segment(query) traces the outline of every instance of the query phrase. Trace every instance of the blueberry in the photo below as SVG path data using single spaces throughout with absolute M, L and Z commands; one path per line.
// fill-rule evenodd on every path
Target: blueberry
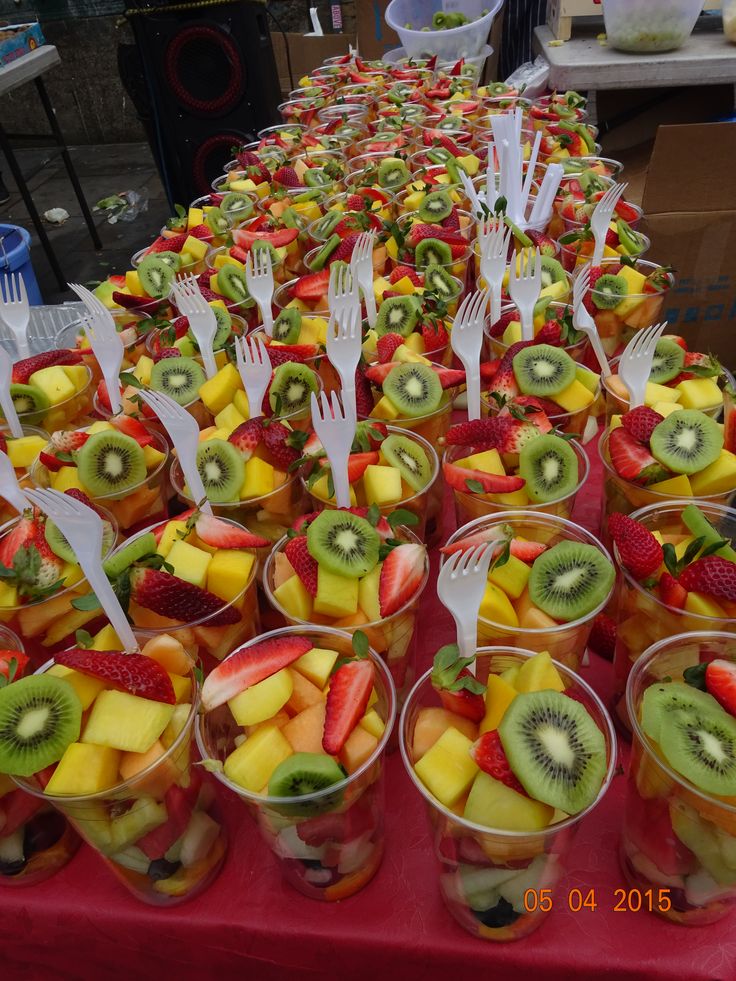
M 496 906 L 483 911 L 472 910 L 474 916 L 487 927 L 496 928 L 507 926 L 515 922 L 521 914 L 515 911 L 512 905 L 502 897 Z
M 181 862 L 169 862 L 164 858 L 152 860 L 148 868 L 147 874 L 153 881 L 157 881 L 169 878 L 181 867 Z

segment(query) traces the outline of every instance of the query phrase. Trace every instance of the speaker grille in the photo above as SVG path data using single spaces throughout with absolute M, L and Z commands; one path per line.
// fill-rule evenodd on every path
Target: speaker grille
M 245 76 L 238 47 L 226 32 L 209 26 L 189 26 L 178 32 L 170 41 L 166 49 L 165 64 L 166 79 L 177 100 L 188 110 L 203 114 L 224 114 L 232 110 L 241 99 L 245 89 Z
M 192 164 L 193 175 L 198 195 L 210 194 L 212 181 L 223 173 L 225 164 L 233 158 L 232 150 L 243 142 L 244 138 L 253 138 L 252 134 L 245 136 L 242 132 L 236 133 L 220 133 L 210 137 L 197 148 Z

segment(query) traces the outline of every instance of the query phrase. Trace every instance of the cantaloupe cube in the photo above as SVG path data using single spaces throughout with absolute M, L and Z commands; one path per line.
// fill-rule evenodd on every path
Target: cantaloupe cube
M 117 749 L 102 745 L 93 745 L 78 742 L 69 744 L 44 790 L 47 794 L 76 796 L 98 793 L 114 786 L 120 782 L 118 774 L 121 755 Z
M 44 450 L 47 444 L 47 440 L 40 436 L 31 435 L 7 441 L 7 454 L 14 468 L 26 471 L 34 463 L 40 452 Z
M 184 539 L 189 534 L 187 530 L 187 522 L 173 520 L 167 522 L 156 549 L 157 553 L 163 557 L 167 557 L 172 547 L 175 543 Z
M 323 753 L 322 742 L 324 728 L 326 701 L 323 699 L 302 710 L 283 726 L 282 731 L 295 752 Z
M 401 500 L 403 495 L 401 474 L 399 470 L 391 466 L 369 465 L 363 475 L 363 487 L 366 499 L 368 505 L 375 504 L 379 506 L 396 503 Z
M 517 599 L 525 589 L 531 570 L 529 565 L 513 555 L 509 555 L 508 560 L 502 565 L 492 568 L 489 574 L 489 581 L 500 587 L 510 598 Z
M 292 672 L 285 668 L 244 690 L 228 701 L 228 705 L 237 723 L 242 726 L 252 726 L 270 719 L 286 705 L 293 691 Z
M 483 733 L 497 729 L 506 710 L 517 695 L 517 689 L 499 676 L 492 674 L 488 676 L 485 699 L 486 707 L 486 713 L 480 724 L 479 731 Z
M 77 390 L 74 384 L 60 366 L 51 366 L 53 367 L 42 368 L 32 374 L 28 382 L 42 390 L 52 405 L 57 405 L 73 397 Z
M 594 394 L 580 382 L 576 378 L 567 388 L 554 396 L 554 401 L 563 409 L 567 412 L 574 412 L 582 410 L 594 401 Z
M 169 551 L 166 560 L 174 569 L 174 575 L 201 588 L 205 588 L 208 570 L 212 557 L 206 552 L 181 540 L 174 542 Z
M 292 749 L 282 730 L 275 726 L 267 725 L 260 728 L 248 738 L 228 756 L 224 763 L 224 773 L 227 778 L 245 789 L 255 793 L 261 791 L 267 784 L 276 767 L 292 754 Z
M 255 560 L 254 554 L 243 550 L 229 549 L 219 549 L 212 557 L 207 570 L 207 589 L 220 598 L 229 602 L 239 596 L 248 585 L 252 577 Z
M 736 488 L 736 456 L 724 448 L 717 459 L 711 464 L 698 473 L 690 476 L 690 482 L 694 496 L 706 496 L 725 493 Z
M 303 675 L 316 686 L 321 689 L 326 685 L 338 656 L 337 652 L 333 650 L 314 647 L 304 654 L 290 666 Z
M 242 381 L 238 372 L 234 365 L 229 363 L 201 386 L 199 393 L 203 402 L 212 414 L 216 415 L 233 402 L 236 391 L 243 388 Z
M 161 762 L 154 772 L 145 779 L 137 784 L 135 788 L 136 793 L 146 794 L 162 800 L 169 787 L 177 781 L 181 775 L 179 768 L 170 757 L 169 759 Z M 146 753 L 122 753 L 119 766 L 121 776 L 126 780 L 130 780 L 164 756 L 167 748 L 158 739 Z
M 486 585 L 478 615 L 485 619 L 501 624 L 515 627 L 519 625 L 516 613 L 506 593 L 493 583 L 489 581 Z
M 518 692 L 533 692 L 551 689 L 560 692 L 564 691 L 566 686 L 553 663 L 549 653 L 544 651 L 525 661 L 521 666 L 514 686 Z
M 312 597 L 297 575 L 293 575 L 273 591 L 274 600 L 283 608 L 287 615 L 298 620 L 309 621 L 313 608 Z
M 241 500 L 260 497 L 270 493 L 274 490 L 275 483 L 274 474 L 274 466 L 259 457 L 253 456 L 245 462 L 244 471 L 245 475 L 243 484 L 240 491 Z
M 291 670 L 292 692 L 285 706 L 290 713 L 297 714 L 311 706 L 324 701 L 324 693 L 299 672 Z
M 456 462 L 458 466 L 464 467 L 481 471 L 485 473 L 500 475 L 504 475 L 505 471 L 501 457 L 497 449 L 493 449 L 477 453 Z
M 352 579 L 334 574 L 322 566 L 318 566 L 318 581 L 317 592 L 314 602 L 314 611 L 327 616 L 344 617 L 356 613 L 358 606 L 358 599 L 359 583 L 357 579 Z
M 148 640 L 142 648 L 141 653 L 145 656 L 150 657 L 162 666 L 168 673 L 187 676 L 192 667 L 193 662 L 187 653 L 182 643 L 175 637 L 169 634 L 160 634 Z
M 375 751 L 378 745 L 378 739 L 366 729 L 358 724 L 349 735 L 339 755 L 340 761 L 349 774 L 353 773 L 368 760 Z
M 133 752 L 147 752 L 161 735 L 171 718 L 174 710 L 174 705 L 155 701 L 115 690 L 105 690 L 98 695 L 93 705 L 81 738 L 82 742 Z
M 479 769 L 470 754 L 472 741 L 455 727 L 449 727 L 434 744 L 415 764 L 414 770 L 430 792 L 445 806 L 451 807 L 468 791 Z
M 427 707 L 421 709 L 417 715 L 412 738 L 412 755 L 416 758 L 422 758 L 448 729 L 453 728 L 461 733 L 471 741 L 477 737 L 477 727 L 474 721 L 440 707 Z
M 70 684 L 74 689 L 82 705 L 83 710 L 88 709 L 98 695 L 105 687 L 104 681 L 82 673 L 60 664 L 55 664 L 48 670 L 48 674 L 62 679 Z
M 368 622 L 376 622 L 382 620 L 380 608 L 379 588 L 382 563 L 378 563 L 376 567 L 358 581 L 358 603 L 360 608 L 365 614 Z
M 374 709 L 370 709 L 358 723 L 361 726 L 373 735 L 379 741 L 385 730 L 385 723 L 378 713 Z
M 705 410 L 721 404 L 723 396 L 719 387 L 713 378 L 696 378 L 684 380 L 675 386 L 680 392 L 680 404 L 687 409 Z

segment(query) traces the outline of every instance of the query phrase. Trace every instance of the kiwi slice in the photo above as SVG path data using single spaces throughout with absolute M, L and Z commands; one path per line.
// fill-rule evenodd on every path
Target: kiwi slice
M 226 264 L 217 271 L 217 281 L 221 294 L 234 302 L 246 304 L 253 302 L 248 289 L 245 271 L 232 264 Z
M 227 217 L 220 207 L 214 206 L 206 214 L 204 219 L 205 223 L 210 229 L 215 236 L 223 236 L 228 232 L 230 225 Z
M 596 282 L 591 294 L 594 305 L 599 309 L 614 309 L 627 294 L 627 282 L 622 276 L 611 274 L 603 274 Z
M 450 275 L 446 269 L 441 266 L 431 264 L 425 268 L 424 275 L 425 290 L 432 291 L 446 301 L 454 298 L 459 295 L 461 288 L 457 281 Z
M 230 192 L 225 194 L 219 206 L 220 210 L 229 221 L 236 220 L 241 221 L 247 219 L 253 213 L 253 203 L 251 198 L 243 193 L 235 192 Z
M 378 312 L 375 328 L 378 338 L 390 332 L 397 333 L 406 338 L 412 333 L 418 322 L 422 303 L 414 296 L 408 295 L 387 298 L 382 302 Z
M 528 582 L 529 595 L 533 603 L 549 616 L 563 622 L 576 620 L 589 614 L 604 601 L 610 592 L 614 579 L 614 570 L 611 562 L 599 549 L 592 545 L 567 540 L 559 542 L 538 556 L 533 565 Z
M 657 343 L 653 357 L 649 380 L 654 383 L 663 384 L 675 378 L 683 369 L 685 352 L 681 346 L 669 338 L 661 338 Z
M 732 531 L 721 533 L 708 519 L 696 505 L 689 504 L 682 510 L 682 520 L 694 537 L 702 537 L 704 541 L 704 546 L 707 547 L 721 541 L 732 538 Z M 729 543 L 717 550 L 716 554 L 731 561 L 736 563 L 736 552 Z M 733 513 L 729 510 L 729 516 Z
M 339 246 L 341 239 L 338 234 L 331 234 L 316 254 L 311 261 L 311 270 L 318 271 L 322 270 L 332 254 Z
M 677 682 L 663 682 L 650 685 L 643 694 L 641 705 L 641 724 L 646 735 L 655 742 L 659 743 L 670 714 L 678 711 L 685 711 L 691 713 L 720 711 L 720 705 L 713 696 L 688 684 Z
M 281 310 L 273 325 L 273 340 L 286 344 L 292 345 L 297 343 L 301 329 L 301 315 L 300 311 L 294 308 L 290 308 Z
M 374 527 L 365 519 L 346 510 L 323 510 L 309 525 L 307 531 L 308 550 L 317 563 L 332 573 L 352 579 L 361 578 L 376 567 L 379 557 L 380 538 Z
M 324 790 L 345 779 L 345 773 L 333 757 L 323 753 L 298 752 L 293 754 L 278 765 L 271 775 L 268 785 L 268 795 L 274 797 L 301 797 Z M 336 803 L 330 794 L 332 807 Z
M 523 394 L 544 397 L 553 397 L 566 389 L 575 380 L 576 374 L 575 362 L 564 350 L 544 344 L 537 344 L 520 350 L 513 358 L 513 373 Z
M 155 554 L 157 550 L 157 544 L 155 536 L 151 531 L 131 540 L 124 545 L 113 555 L 103 562 L 103 569 L 108 578 L 115 579 L 126 569 L 140 559 Z
M 217 322 L 217 328 L 215 336 L 212 343 L 214 350 L 220 350 L 225 346 L 231 335 L 232 331 L 232 320 L 231 316 L 227 310 L 220 306 L 211 306 Z M 197 345 L 196 337 L 190 327 L 187 333 L 187 337 L 192 341 L 193 345 Z
M 736 795 L 736 720 L 719 706 L 712 712 L 701 707 L 696 710 L 676 710 L 667 716 L 660 731 L 660 744 L 663 755 L 672 767 L 695 786 L 708 793 L 723 796 Z
M 206 377 L 203 369 L 198 362 L 188 357 L 162 359 L 153 366 L 151 371 L 150 386 L 153 390 L 165 393 L 175 400 L 179 405 L 186 406 L 197 398 L 200 387 L 205 383 Z
M 10 386 L 10 393 L 15 408 L 18 415 L 25 415 L 29 413 L 39 412 L 43 412 L 49 407 L 50 403 L 48 398 L 42 390 L 34 385 L 12 383 Z
M 384 159 L 380 164 L 378 168 L 378 182 L 381 187 L 390 189 L 402 187 L 411 179 L 411 174 L 404 160 L 392 157 Z
M 167 297 L 172 283 L 174 279 L 175 271 L 171 265 L 157 255 L 148 255 L 139 264 L 137 271 L 141 284 L 149 296 L 159 299 Z
M 181 258 L 179 254 L 171 251 L 165 251 L 156 253 L 156 257 L 171 267 L 175 273 L 178 272 L 181 266 Z
M 293 362 L 286 362 L 277 367 L 273 376 L 269 392 L 269 402 L 274 413 L 282 417 L 296 415 L 302 417 L 309 413 L 311 394 L 318 390 L 314 373 L 308 366 Z
M 333 183 L 332 180 L 326 172 L 320 168 L 309 168 L 304 175 L 304 181 L 307 187 L 324 187 Z
M 48 518 L 45 523 L 44 534 L 47 543 L 53 553 L 66 562 L 73 563 L 77 562 L 76 554 L 69 543 L 56 524 Z M 103 532 L 101 553 L 103 557 L 107 555 L 115 540 L 115 533 L 109 521 L 103 521 Z
M 389 434 L 381 444 L 381 452 L 387 462 L 399 470 L 402 478 L 413 490 L 420 491 L 425 488 L 431 478 L 431 467 L 425 451 L 420 445 L 407 437 L 396 434 Z
M 606 747 L 604 736 L 582 703 L 552 689 L 519 694 L 507 708 L 499 727 L 499 735 L 511 768 L 530 797 L 570 814 L 575 814 L 591 805 L 599 794 L 607 770 Z
M 412 417 L 420 417 L 435 411 L 441 403 L 443 392 L 438 376 L 429 365 L 418 363 L 409 363 L 399 365 L 390 371 L 383 383 L 383 392 L 399 411 L 401 415 Z
M 0 690 L 0 773 L 28 777 L 61 759 L 68 746 L 79 739 L 81 727 L 82 705 L 74 689 L 67 681 L 45 674 L 23 678 Z
M 341 221 L 344 216 L 342 212 L 330 210 L 314 224 L 314 234 L 316 238 L 326 238 L 330 235 L 337 224 Z
M 430 265 L 437 265 L 441 266 L 446 265 L 452 262 L 452 254 L 450 246 L 447 243 L 435 238 L 426 238 L 419 242 L 415 250 L 415 264 L 417 269 L 422 269 Z
M 119 432 L 104 431 L 93 434 L 78 451 L 76 457 L 80 480 L 93 497 L 122 494 L 144 481 L 146 477 L 146 467 L 143 448 L 131 437 Z
M 254 255 L 258 253 L 267 252 L 270 258 L 272 267 L 278 265 L 281 260 L 281 258 L 272 243 L 261 240 L 256 240 L 251 247 L 251 251 Z
M 575 451 L 565 439 L 552 434 L 543 434 L 527 443 L 521 448 L 519 456 L 519 474 L 526 482 L 525 490 L 530 500 L 536 503 L 546 503 L 564 498 L 574 491 L 579 479 L 578 468 L 578 461 Z
M 511 229 L 513 238 L 524 248 L 531 248 L 534 244 L 532 239 L 507 216 L 504 216 L 504 223 Z
M 641 254 L 644 248 L 644 241 L 642 237 L 630 227 L 626 221 L 618 219 L 616 223 L 619 240 L 626 250 L 629 255 L 632 256 Z
M 565 282 L 567 277 L 563 267 L 557 259 L 546 255 L 541 255 L 541 278 L 542 288 L 545 288 L 557 282 Z
M 451 214 L 453 206 L 452 200 L 448 192 L 443 190 L 429 192 L 421 203 L 418 209 L 418 215 L 421 220 L 425 222 L 439 222 L 446 218 Z
M 243 457 L 233 444 L 221 439 L 211 439 L 200 442 L 196 456 L 196 465 L 204 486 L 207 499 L 213 503 L 227 503 L 238 501 L 245 477 L 245 469 Z
M 650 438 L 650 448 L 653 456 L 665 467 L 677 474 L 693 474 L 699 472 L 712 463 L 718 458 L 723 447 L 723 428 L 711 418 L 698 410 L 685 409 L 671 414 L 655 427 Z

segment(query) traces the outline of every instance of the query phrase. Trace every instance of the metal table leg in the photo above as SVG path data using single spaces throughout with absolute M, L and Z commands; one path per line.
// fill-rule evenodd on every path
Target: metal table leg
M 0 144 L 18 188 L 35 228 L 60 290 L 67 290 L 67 284 L 51 244 L 27 186 L 23 173 L 17 162 L 12 146 L 1 124 L 0 125 Z
M 62 133 L 57 122 L 56 115 L 47 93 L 41 75 L 34 80 L 42 104 L 52 130 L 52 133 L 57 145 L 60 149 L 66 169 L 82 211 L 90 236 L 96 249 L 102 249 L 102 244 L 88 206 Z

